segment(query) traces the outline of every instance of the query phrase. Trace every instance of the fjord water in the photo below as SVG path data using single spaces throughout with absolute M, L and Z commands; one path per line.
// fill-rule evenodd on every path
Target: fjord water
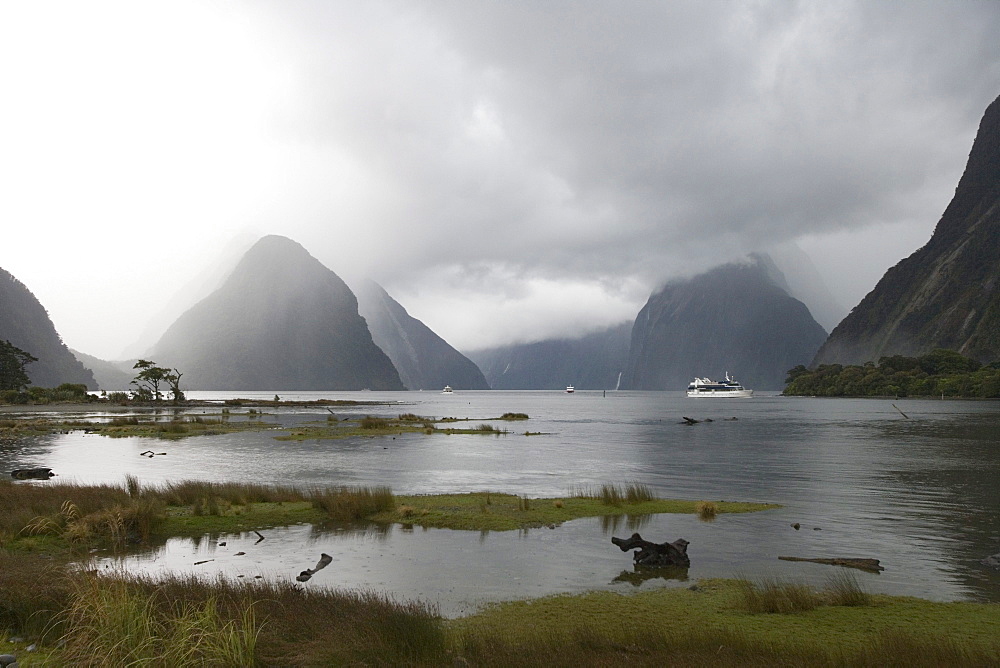
M 600 589 L 624 592 L 660 586 L 685 586 L 705 577 L 772 577 L 822 585 L 838 567 L 781 560 L 777 557 L 877 557 L 886 569 L 880 575 L 854 571 L 866 590 L 944 600 L 1000 601 L 1000 575 L 979 562 L 1000 550 L 1000 406 L 996 402 L 859 399 L 816 399 L 758 396 L 751 399 L 692 399 L 671 392 L 457 392 L 448 396 L 436 392 L 282 393 L 285 400 L 323 398 L 391 402 L 383 405 L 332 408 L 338 416 L 417 414 L 422 416 L 472 418 L 471 426 L 487 421 L 512 432 L 504 436 L 415 434 L 339 440 L 276 441 L 272 432 L 239 433 L 165 441 L 138 438 L 112 439 L 77 432 L 25 439 L 0 446 L 0 463 L 7 468 L 48 465 L 66 481 L 122 483 L 127 473 L 148 484 L 189 479 L 301 485 L 386 485 L 399 494 L 493 491 L 536 498 L 558 496 L 607 483 L 642 482 L 663 498 L 773 502 L 782 508 L 753 514 L 723 515 L 711 523 L 684 514 L 607 520 L 582 519 L 551 528 L 482 533 L 401 526 L 324 529 L 306 526 L 262 530 L 263 542 L 254 533 L 180 540 L 115 563 L 129 570 L 291 579 L 326 552 L 335 560 L 304 586 L 368 589 L 436 604 L 444 615 L 462 614 L 491 601 Z M 635 531 L 654 542 L 686 538 L 692 564 L 686 573 L 635 574 L 630 559 L 609 541 Z M 266 408 L 264 420 L 287 425 L 328 418 L 326 408 Z M 505 412 L 527 412 L 527 422 L 490 421 Z M 225 398 L 234 393 L 191 393 L 191 398 Z M 237 395 L 271 400 L 273 393 Z M 152 458 L 138 456 L 145 450 L 166 453 Z M 705 421 L 680 425 L 682 415 Z

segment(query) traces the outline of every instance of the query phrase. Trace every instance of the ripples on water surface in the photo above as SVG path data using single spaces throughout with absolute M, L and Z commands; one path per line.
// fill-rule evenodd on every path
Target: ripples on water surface
M 391 406 L 333 408 L 339 416 L 414 414 L 476 418 L 475 424 L 508 411 L 529 413 L 529 422 L 499 423 L 513 432 L 505 436 L 407 434 L 390 438 L 281 442 L 268 433 L 246 433 L 163 441 L 136 438 L 114 439 L 77 433 L 27 439 L 0 446 L 3 467 L 50 466 L 65 480 L 121 483 L 128 473 L 147 483 L 184 479 L 267 482 L 303 485 L 388 485 L 398 494 L 482 491 L 508 492 L 533 497 L 563 496 L 590 484 L 642 482 L 662 497 L 782 503 L 780 510 L 746 515 L 725 515 L 709 524 L 690 516 L 664 515 L 647 518 L 639 532 L 653 541 L 688 539 L 692 566 L 688 574 L 642 581 L 631 578 L 631 557 L 610 544 L 611 535 L 629 535 L 632 526 L 606 527 L 597 519 L 581 519 L 558 527 L 488 534 L 393 527 L 323 532 L 308 526 L 269 530 L 267 540 L 255 545 L 256 535 L 170 541 L 164 548 L 128 559 L 128 569 L 171 570 L 291 579 L 326 551 L 335 561 L 307 586 L 363 587 L 438 604 L 444 614 L 462 614 L 485 602 L 592 589 L 619 590 L 676 585 L 703 577 L 774 576 L 822 584 L 835 567 L 777 560 L 778 556 L 879 558 L 886 570 L 878 575 L 856 572 L 868 590 L 929 598 L 1000 601 L 1000 574 L 978 563 L 984 556 L 1000 552 L 1000 406 L 996 402 L 806 399 L 761 396 L 750 399 L 688 399 L 677 393 L 609 392 L 490 392 L 324 393 L 282 394 L 283 399 L 343 398 L 397 402 Z M 325 418 L 327 411 L 281 408 L 265 419 L 286 424 Z M 682 416 L 714 420 L 691 426 L 678 424 Z M 169 454 L 149 459 L 137 454 L 149 449 Z M 192 398 L 217 398 L 231 395 L 191 392 Z M 545 435 L 525 437 L 524 429 Z

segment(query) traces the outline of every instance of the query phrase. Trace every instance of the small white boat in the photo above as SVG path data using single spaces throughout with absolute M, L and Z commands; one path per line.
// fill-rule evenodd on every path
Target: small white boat
M 724 381 L 713 381 L 708 378 L 696 378 L 687 386 L 687 396 L 693 398 L 709 397 L 714 398 L 749 398 L 753 396 L 753 390 L 744 388 L 741 384 L 731 378 L 727 371 Z
M 449 394 L 453 393 L 453 389 L 450 385 L 446 385 L 442 391 L 442 394 Z
M 565 392 L 568 393 L 574 393 L 575 391 L 575 387 L 571 385 L 570 385 L 566 387 Z

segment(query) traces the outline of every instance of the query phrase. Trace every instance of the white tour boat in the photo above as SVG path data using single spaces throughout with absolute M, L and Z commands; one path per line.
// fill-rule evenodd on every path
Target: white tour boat
M 575 391 L 575 387 L 571 385 L 570 385 L 566 387 L 565 392 L 568 393 L 574 393 Z
M 453 389 L 450 385 L 446 385 L 442 391 L 442 394 L 449 394 L 453 393 Z
M 753 390 L 744 388 L 741 384 L 730 377 L 727 371 L 724 381 L 713 381 L 707 378 L 696 378 L 687 386 L 687 396 L 695 398 L 703 397 L 724 398 L 748 398 L 753 396 Z

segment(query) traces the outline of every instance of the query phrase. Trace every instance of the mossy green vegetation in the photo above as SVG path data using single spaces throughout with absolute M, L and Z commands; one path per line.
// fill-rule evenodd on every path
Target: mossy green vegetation
M 250 484 L 189 481 L 142 487 L 134 477 L 126 477 L 123 485 L 81 485 L 62 483 L 22 484 L 0 479 L 0 548 L 26 552 L 44 551 L 71 554 L 93 549 L 118 550 L 159 541 L 175 536 L 196 537 L 211 533 L 240 533 L 269 527 L 308 523 L 348 523 L 364 520 L 395 507 L 395 496 L 386 487 L 325 487 L 303 490 L 295 488 Z
M 263 408 L 275 406 L 277 402 L 249 405 L 240 400 L 226 401 L 226 406 L 217 411 L 207 411 L 203 408 L 177 407 L 156 411 L 74 417 L 70 414 L 52 416 L 14 413 L 0 420 L 0 437 L 13 437 L 75 431 L 83 431 L 113 438 L 126 437 L 141 437 L 163 439 L 179 439 L 202 435 L 214 435 L 245 431 L 276 431 L 275 439 L 281 441 L 298 441 L 340 439 L 355 437 L 389 437 L 410 433 L 452 435 L 461 434 L 501 436 L 509 434 L 508 430 L 490 423 L 527 420 L 527 414 L 509 412 L 494 418 L 426 417 L 408 413 L 394 418 L 368 415 L 341 419 L 332 414 L 322 421 L 318 420 L 288 428 L 281 426 L 279 414 L 261 412 Z M 307 405 L 354 405 L 362 402 L 317 401 Z M 304 402 L 281 402 L 277 405 L 301 406 Z M 460 427 L 455 424 L 472 422 L 480 424 Z M 170 416 L 159 415 L 163 410 L 169 410 Z
M 878 363 L 869 362 L 861 366 L 853 365 L 825 364 L 811 370 L 802 365 L 789 370 L 783 394 L 787 396 L 864 397 L 886 396 L 919 397 L 1000 398 L 1000 362 L 983 366 L 977 361 L 950 350 L 939 349 L 918 357 L 893 356 L 880 358 Z
M 510 433 L 505 429 L 497 427 L 489 423 L 494 421 L 517 420 L 528 419 L 526 415 L 506 413 L 505 416 L 516 415 L 525 417 L 511 417 L 485 418 L 490 422 L 481 422 L 477 425 L 468 427 L 438 426 L 441 425 L 485 420 L 482 418 L 426 417 L 407 413 L 394 418 L 377 416 L 364 416 L 360 418 L 347 418 L 340 420 L 332 415 L 324 422 L 314 422 L 297 426 L 274 438 L 280 441 L 295 441 L 341 439 L 353 437 L 379 437 L 394 436 L 412 433 L 453 435 L 457 434 L 490 435 L 500 436 Z
M 543 665 L 542 656 L 557 657 L 559 665 L 616 665 L 629 658 L 643 665 L 717 665 L 900 666 L 992 665 L 1000 658 L 996 605 L 965 603 L 939 603 L 899 597 L 872 596 L 866 605 L 837 605 L 833 585 L 817 592 L 796 584 L 786 585 L 816 603 L 796 611 L 769 613 L 749 609 L 745 592 L 756 585 L 736 580 L 709 580 L 688 588 L 662 589 L 625 595 L 605 591 L 576 596 L 559 596 L 495 605 L 480 613 L 447 623 L 458 653 L 474 665 Z
M 639 516 L 663 513 L 697 513 L 698 501 L 668 500 L 651 498 L 643 501 L 610 503 L 598 496 L 573 496 L 557 498 L 531 498 L 510 494 L 483 492 L 450 495 L 396 496 L 396 508 L 373 515 L 370 519 L 380 522 L 396 522 L 427 527 L 482 531 L 503 531 L 554 525 L 582 517 Z M 716 501 L 717 511 L 723 513 L 753 512 L 777 508 L 777 505 Z
M 99 397 L 89 394 L 85 384 L 64 383 L 54 388 L 46 388 L 35 386 L 29 387 L 25 390 L 17 389 L 8 389 L 0 390 L 0 404 L 8 404 L 23 405 L 28 404 L 45 405 L 61 403 L 91 403 L 99 401 Z
M 276 424 L 263 422 L 259 413 L 233 414 L 232 413 L 177 415 L 165 418 L 155 415 L 139 415 L 98 417 L 82 419 L 74 419 L 67 416 L 49 417 L 14 417 L 0 420 L 0 438 L 74 431 L 82 431 L 112 438 L 133 437 L 143 437 L 163 439 L 177 439 L 195 436 L 275 429 Z
M 62 483 L 27 485 L 0 480 L 0 547 L 26 551 L 44 549 L 71 552 L 92 548 L 117 549 L 176 536 L 198 536 L 210 533 L 235 533 L 291 524 L 371 521 L 479 531 L 501 531 L 553 525 L 581 517 L 644 516 L 659 513 L 696 513 L 702 502 L 657 499 L 641 484 L 622 486 L 605 485 L 596 491 L 580 491 L 566 498 L 536 498 L 491 492 L 425 496 L 397 496 L 387 487 L 327 487 L 305 490 L 254 484 L 187 481 L 144 487 L 133 477 L 126 477 L 122 485 L 81 485 Z M 778 507 L 771 504 L 713 502 L 719 513 L 754 512 Z
M 105 536 L 131 536 L 142 526 L 136 508 L 162 518 L 148 526 L 149 536 L 233 531 L 239 521 L 256 528 L 314 517 L 413 519 L 459 528 L 481 529 L 500 516 L 512 520 L 495 528 L 513 528 L 603 513 L 696 512 L 700 502 L 656 500 L 643 485 L 603 486 L 554 500 L 495 493 L 396 497 L 386 487 L 309 490 L 253 485 L 190 482 L 145 487 L 132 477 L 120 485 L 0 484 L 0 627 L 26 639 L 8 646 L 22 665 L 365 665 L 601 666 L 635 662 L 641 665 L 819 665 L 900 666 L 995 665 L 1000 659 L 997 605 L 935 602 L 867 594 L 847 571 L 837 571 L 824 589 L 773 581 L 711 580 L 686 588 L 668 588 L 629 594 L 603 592 L 497 604 L 466 618 L 445 620 L 424 604 L 395 601 L 374 593 L 305 589 L 291 582 L 204 580 L 176 577 L 147 580 L 118 573 L 100 575 L 67 566 Z M 746 512 L 774 506 L 713 502 L 717 512 Z M 112 516 L 132 517 L 122 525 L 107 521 Z M 26 533 L 21 529 L 34 523 L 46 530 Z M 36 653 L 22 651 L 28 642 L 38 645 Z

